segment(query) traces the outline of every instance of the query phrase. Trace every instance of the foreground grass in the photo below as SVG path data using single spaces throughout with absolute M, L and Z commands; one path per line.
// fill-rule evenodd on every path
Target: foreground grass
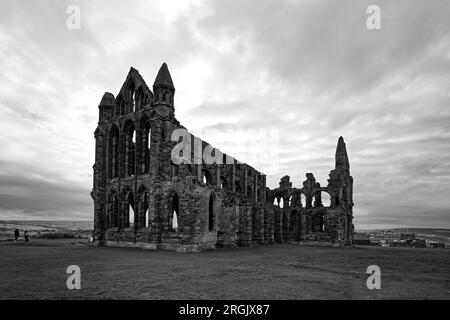
M 291 245 L 274 245 L 255 248 L 242 248 L 235 250 L 224 249 L 199 253 L 180 253 L 164 251 L 149 251 L 136 249 L 98 248 L 79 244 L 78 240 L 35 240 L 26 245 L 22 242 L 6 242 L 0 244 L 0 299 L 450 299 L 450 278 L 449 274 L 450 250 L 437 249 L 381 248 L 337 248 L 303 247 Z M 374 263 L 381 268 L 381 290 L 368 290 L 366 286 L 366 268 Z M 81 290 L 68 290 L 66 286 L 66 268 L 70 265 L 78 265 L 81 269 Z

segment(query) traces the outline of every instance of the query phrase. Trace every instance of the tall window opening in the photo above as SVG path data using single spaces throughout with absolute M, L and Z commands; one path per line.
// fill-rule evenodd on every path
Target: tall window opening
M 141 162 L 142 160 L 141 171 L 143 173 L 149 173 L 150 169 L 150 157 L 151 135 L 151 131 L 150 124 L 146 119 L 144 123 L 140 125 L 143 126 L 142 141 L 141 140 L 142 149 L 141 156 L 142 154 Z
M 108 169 L 109 177 L 110 179 L 115 178 L 119 176 L 119 132 L 116 126 L 112 126 L 109 137 L 109 154 Z
M 226 189 L 228 188 L 228 184 L 225 178 L 224 177 L 220 177 L 220 188 L 222 189 Z
M 125 133 L 125 170 L 124 171 L 126 176 L 131 176 L 135 175 L 135 166 L 136 144 L 136 131 L 133 123 L 130 121 L 126 123 L 124 131 Z
M 140 210 L 141 210 L 140 216 L 141 216 L 139 223 L 139 227 L 148 228 L 149 224 L 149 193 L 145 191 L 144 191 L 141 196 Z
M 212 184 L 212 176 L 208 170 L 202 170 L 202 182 L 205 184 Z
M 235 184 L 235 192 L 240 193 L 241 193 L 241 187 L 239 183 L 239 182 L 236 181 Z
M 208 229 L 209 231 L 213 231 L 214 229 L 214 202 L 213 195 L 211 195 L 209 199 L 208 219 Z
M 124 219 L 124 223 L 126 228 L 129 228 L 134 226 L 135 219 L 134 204 L 134 198 L 132 193 L 130 192 L 129 192 L 126 197 L 127 201 L 127 205 Z
M 300 199 L 301 207 L 306 207 L 306 196 L 302 193 L 301 192 Z
M 171 227 L 173 231 L 178 231 L 179 225 L 178 221 L 179 215 L 179 198 L 177 194 L 175 193 L 172 199 L 171 217 L 170 222 Z

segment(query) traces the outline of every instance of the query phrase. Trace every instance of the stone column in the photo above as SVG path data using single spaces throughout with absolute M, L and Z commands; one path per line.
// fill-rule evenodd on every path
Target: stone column
M 215 164 L 217 165 L 215 165 L 216 169 L 216 186 L 220 188 L 221 187 L 220 170 L 220 165 Z
M 253 178 L 253 186 L 254 184 L 253 191 L 253 199 L 255 203 L 255 205 L 258 201 L 257 197 L 258 185 L 258 173 L 256 173 Z
M 234 193 L 236 191 L 235 187 L 236 175 L 236 160 L 233 161 L 232 170 L 232 177 L 231 181 L 232 187 L 231 185 L 231 189 Z
M 106 213 L 106 208 L 105 204 L 106 200 L 106 176 L 105 153 L 105 135 L 103 130 L 99 128 L 95 132 L 96 145 L 95 150 L 95 163 L 93 167 L 94 173 L 94 182 L 93 189 L 91 195 L 94 201 L 94 228 L 97 238 L 103 240 L 104 238 L 105 225 Z
M 247 194 L 247 190 L 248 178 L 248 170 L 246 169 L 244 169 L 244 178 L 243 189 L 244 187 L 243 193 L 247 195 L 249 197 L 251 196 Z

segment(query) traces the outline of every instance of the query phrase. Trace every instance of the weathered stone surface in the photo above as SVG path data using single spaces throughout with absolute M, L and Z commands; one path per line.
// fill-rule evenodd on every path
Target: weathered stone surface
M 312 174 L 308 173 L 301 189 L 293 188 L 289 176 L 284 176 L 280 181 L 279 188 L 272 190 L 266 187 L 266 176 L 250 166 L 224 154 L 225 163 L 207 164 L 195 161 L 209 145 L 201 141 L 199 153 L 193 148 L 190 155 L 183 155 L 187 163 L 177 165 L 171 161 L 171 152 L 178 141 L 171 141 L 172 131 L 184 128 L 174 116 L 174 99 L 175 89 L 167 65 L 163 64 L 154 83 L 152 93 L 136 69 L 131 69 L 118 95 L 105 93 L 99 105 L 99 121 L 95 133 L 95 146 L 94 183 L 91 195 L 94 201 L 95 245 L 141 248 L 152 250 L 173 250 L 181 252 L 194 252 L 222 247 L 251 246 L 285 242 L 303 244 L 338 245 L 351 245 L 353 240 L 352 208 L 353 204 L 353 179 L 350 175 L 350 167 L 344 140 L 340 136 L 337 147 L 335 169 L 331 171 L 327 187 L 321 187 Z M 323 207 L 321 192 L 329 193 L 331 200 L 330 207 Z M 191 142 L 199 138 L 190 135 Z

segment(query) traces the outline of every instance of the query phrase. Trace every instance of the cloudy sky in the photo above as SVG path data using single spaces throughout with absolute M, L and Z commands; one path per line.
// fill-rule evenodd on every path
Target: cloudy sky
M 117 94 L 131 66 L 137 68 L 151 88 L 160 64 L 167 61 L 176 87 L 176 116 L 190 131 L 244 162 L 256 154 L 266 155 L 249 162 L 257 169 L 268 174 L 268 187 L 276 187 L 281 176 L 290 175 L 294 186 L 300 187 L 306 172 L 313 172 L 319 182 L 326 186 L 327 175 L 334 165 L 334 154 L 338 137 L 342 135 L 346 141 L 354 180 L 355 228 L 398 227 L 450 227 L 450 1 L 397 1 L 360 0 L 338 1 L 250 0 L 182 1 L 126 1 L 0 0 L 0 219 L 92 219 L 94 203 L 90 197 L 94 156 L 94 135 L 98 113 L 97 106 L 105 90 Z M 366 25 L 368 5 L 377 4 L 381 10 L 381 30 L 369 30 Z M 67 28 L 72 11 L 67 12 L 70 4 L 80 8 L 80 29 Z

